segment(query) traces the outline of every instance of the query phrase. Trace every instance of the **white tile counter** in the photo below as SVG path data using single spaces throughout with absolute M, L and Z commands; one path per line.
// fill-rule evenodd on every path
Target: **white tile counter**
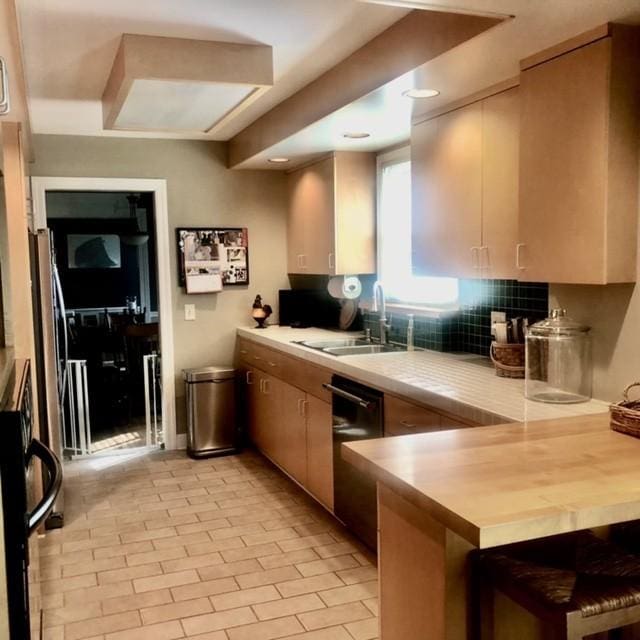
M 422 351 L 336 357 L 293 343 L 302 340 L 336 339 L 360 335 L 320 329 L 293 329 L 289 327 L 270 326 L 266 329 L 238 328 L 238 335 L 328 368 L 337 373 L 399 396 L 426 404 L 449 414 L 484 425 L 508 422 L 525 422 L 608 412 L 608 403 L 595 400 L 584 403 L 564 405 L 547 404 L 524 400 L 524 380 L 501 378 L 497 376 L 489 360 L 473 354 L 458 354 Z

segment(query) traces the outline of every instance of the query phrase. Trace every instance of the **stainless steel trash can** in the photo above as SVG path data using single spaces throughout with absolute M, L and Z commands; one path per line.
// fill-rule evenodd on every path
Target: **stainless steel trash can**
M 187 407 L 187 454 L 194 458 L 200 458 L 223 455 L 236 452 L 239 441 L 236 420 L 235 373 L 234 368 L 221 366 L 212 366 L 184 370 L 183 374 L 186 385 Z

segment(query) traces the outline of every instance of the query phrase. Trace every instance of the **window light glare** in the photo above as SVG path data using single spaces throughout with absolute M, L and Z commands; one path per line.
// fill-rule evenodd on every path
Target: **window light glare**
M 441 93 L 435 89 L 429 89 L 413 88 L 408 90 L 404 91 L 402 95 L 412 99 L 419 99 L 430 98 L 438 96 Z

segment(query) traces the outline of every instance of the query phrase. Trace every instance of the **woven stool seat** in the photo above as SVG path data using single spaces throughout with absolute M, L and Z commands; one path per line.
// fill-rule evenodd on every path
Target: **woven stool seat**
M 558 614 L 579 610 L 584 618 L 594 616 L 640 604 L 640 558 L 627 552 L 622 548 L 598 538 L 590 532 L 581 532 L 528 543 L 512 545 L 507 548 L 493 550 L 480 554 L 479 562 L 483 573 L 491 578 L 498 588 L 507 587 L 518 589 L 547 609 L 555 609 Z

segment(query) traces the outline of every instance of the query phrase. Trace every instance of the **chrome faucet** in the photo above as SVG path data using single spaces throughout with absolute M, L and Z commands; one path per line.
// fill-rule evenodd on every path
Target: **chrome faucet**
M 379 312 L 380 340 L 380 344 L 386 344 L 388 341 L 388 331 L 390 330 L 391 326 L 387 319 L 386 312 L 386 304 L 382 281 L 376 280 L 373 286 L 373 301 L 372 312 Z

